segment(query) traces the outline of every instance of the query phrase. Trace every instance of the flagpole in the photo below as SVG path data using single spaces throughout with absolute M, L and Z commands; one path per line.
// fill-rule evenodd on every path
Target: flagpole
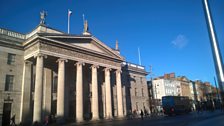
M 83 13 L 83 25 L 85 22 L 85 15 Z
M 139 65 L 141 65 L 141 61 L 140 52 L 139 46 L 138 48 L 138 52 L 139 60 Z
M 70 32 L 70 13 L 69 15 L 70 11 L 69 9 L 68 12 L 68 35 Z

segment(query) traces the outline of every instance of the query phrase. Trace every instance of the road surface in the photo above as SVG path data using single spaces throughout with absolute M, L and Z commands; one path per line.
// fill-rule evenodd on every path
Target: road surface
M 135 119 L 131 119 L 127 120 L 127 119 L 120 120 L 116 119 L 112 120 L 107 120 L 93 121 L 81 123 L 70 123 L 63 126 L 211 126 L 224 126 L 224 112 L 218 111 L 219 110 L 212 112 L 204 112 L 199 114 L 195 112 L 188 114 L 184 115 L 170 116 L 172 117 L 166 116 L 162 116 L 150 118 L 144 118 L 144 120 L 139 119 L 141 118 Z M 60 126 L 58 125 L 53 125 L 56 126 Z

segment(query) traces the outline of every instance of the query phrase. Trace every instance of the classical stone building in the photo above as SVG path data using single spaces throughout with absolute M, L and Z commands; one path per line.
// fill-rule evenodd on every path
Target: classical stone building
M 97 120 L 103 118 L 109 119 L 116 117 L 125 117 L 127 110 L 142 109 L 148 109 L 148 93 L 146 81 L 146 72 L 143 66 L 126 63 L 123 57 L 120 55 L 117 44 L 116 49 L 112 49 L 93 36 L 86 30 L 80 35 L 75 35 L 67 34 L 45 26 L 44 24 L 41 24 L 28 34 L 22 34 L 3 29 L 0 29 L 0 96 L 0 124 L 4 125 L 8 125 L 11 117 L 15 115 L 15 122 L 31 123 L 35 121 L 43 121 L 44 117 L 51 114 L 55 115 L 58 122 L 62 122 L 68 119 L 73 119 L 77 121 L 92 120 Z
M 124 62 L 122 66 L 122 81 L 124 85 L 125 89 L 124 93 L 125 91 L 126 107 L 125 105 L 127 111 L 131 112 L 135 111 L 146 110 L 150 113 L 149 108 L 150 107 L 149 102 L 150 104 L 148 90 L 147 81 L 145 77 L 148 73 L 146 72 L 144 67 L 138 65 L 125 62 Z

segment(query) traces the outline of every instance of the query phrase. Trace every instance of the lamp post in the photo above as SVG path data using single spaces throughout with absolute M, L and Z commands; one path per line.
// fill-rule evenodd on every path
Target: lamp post
M 215 87 L 216 85 L 216 91 L 218 98 L 218 99 L 222 104 L 222 99 L 221 101 L 220 96 L 218 89 L 216 81 L 216 78 L 214 76 Z
M 153 76 L 152 78 L 153 74 L 152 71 L 152 67 L 150 64 L 150 72 L 149 72 L 151 79 L 152 90 L 154 105 L 154 112 L 157 113 L 157 93 L 156 84 L 153 88 Z
M 158 104 L 157 93 L 157 87 L 156 86 L 158 85 L 155 85 L 155 106 L 156 110 L 155 108 L 156 111 L 155 111 L 157 115 L 157 108 Z

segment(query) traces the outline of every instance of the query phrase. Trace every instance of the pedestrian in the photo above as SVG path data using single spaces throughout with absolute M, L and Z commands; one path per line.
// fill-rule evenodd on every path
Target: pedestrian
M 45 116 L 44 125 L 45 126 L 47 126 L 49 122 L 49 117 L 47 116 L 49 115 Z
M 145 118 L 146 117 L 148 116 L 148 113 L 146 109 L 144 109 Z
M 38 121 L 35 121 L 32 126 L 39 126 L 39 125 Z
M 16 126 L 15 121 L 15 115 L 16 117 L 15 113 L 10 120 L 11 120 L 11 122 L 10 126 Z
M 133 115 L 131 110 L 129 110 L 128 115 L 129 119 L 133 119 Z
M 135 109 L 133 112 L 134 118 L 138 117 L 137 116 L 137 111 Z
M 142 121 L 143 119 L 144 114 L 142 108 L 140 113 L 141 117 Z

